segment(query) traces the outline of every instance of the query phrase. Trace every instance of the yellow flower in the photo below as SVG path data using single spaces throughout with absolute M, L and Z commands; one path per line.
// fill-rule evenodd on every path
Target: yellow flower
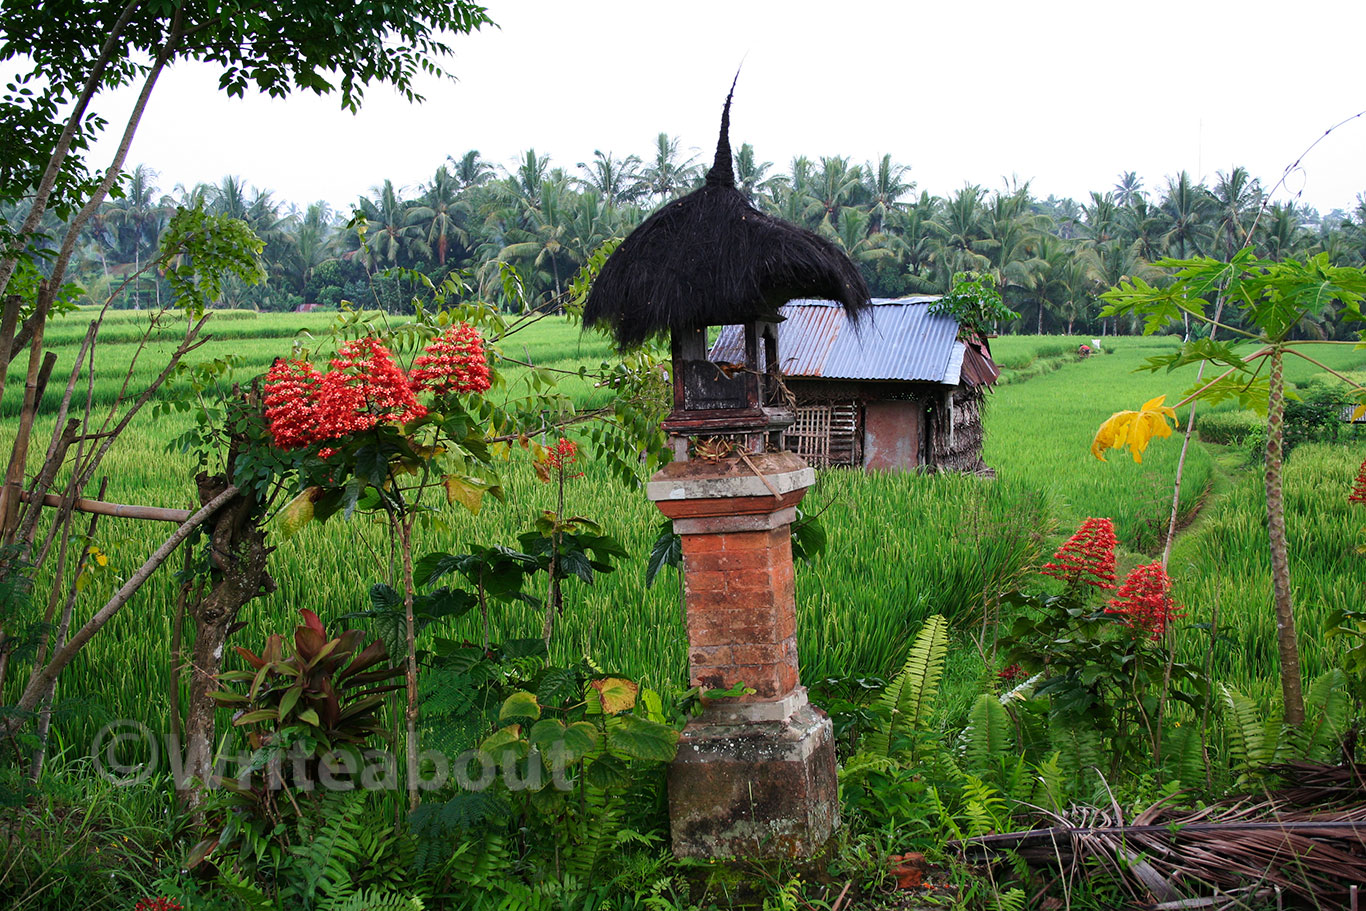
M 1175 409 L 1164 405 L 1165 395 L 1147 401 L 1138 411 L 1123 411 L 1115 413 L 1100 426 L 1091 445 L 1091 452 L 1097 458 L 1105 462 L 1104 451 L 1129 447 L 1135 462 L 1141 463 L 1143 453 L 1153 437 L 1169 437 L 1177 421 Z M 1169 427 L 1168 418 L 1173 423 Z

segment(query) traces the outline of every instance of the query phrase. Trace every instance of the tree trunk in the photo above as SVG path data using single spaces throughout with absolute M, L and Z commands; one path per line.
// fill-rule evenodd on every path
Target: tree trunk
M 1284 392 L 1281 349 L 1277 348 L 1270 357 L 1268 416 L 1265 455 L 1265 481 L 1272 578 L 1285 723 L 1297 727 L 1303 723 L 1305 714 L 1303 701 L 1297 638 L 1293 612 L 1283 494 L 1283 477 Z
M 415 626 L 412 545 L 411 531 L 415 516 L 400 518 L 400 541 L 402 552 L 405 624 L 405 674 L 406 704 L 405 708 L 407 785 L 410 811 L 416 810 L 420 801 L 419 786 L 418 713 L 418 680 L 415 642 L 416 634 Z
M 215 704 L 209 694 L 216 690 L 226 641 L 242 607 L 257 595 L 274 591 L 276 586 L 267 571 L 266 531 L 258 525 L 261 510 L 251 487 L 238 491 L 215 514 L 209 534 L 212 570 L 210 587 L 204 597 L 186 604 L 186 610 L 194 623 L 194 643 L 191 654 L 185 729 L 185 754 L 181 774 L 175 784 L 179 801 L 184 807 L 197 807 L 202 791 L 193 787 L 192 781 L 209 782 L 213 771 Z M 200 502 L 206 505 L 231 487 L 228 480 L 235 453 L 229 453 L 228 472 L 212 476 L 202 473 L 196 477 Z

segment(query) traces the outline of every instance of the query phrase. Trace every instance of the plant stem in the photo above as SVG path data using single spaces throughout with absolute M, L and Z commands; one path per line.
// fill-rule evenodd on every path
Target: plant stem
M 1282 352 L 1278 345 L 1272 352 L 1270 360 L 1268 412 L 1265 455 L 1265 484 L 1274 604 L 1281 679 L 1284 702 L 1284 722 L 1298 728 L 1304 721 L 1304 709 L 1288 559 L 1288 544 L 1284 508 L 1283 475 L 1284 391 Z

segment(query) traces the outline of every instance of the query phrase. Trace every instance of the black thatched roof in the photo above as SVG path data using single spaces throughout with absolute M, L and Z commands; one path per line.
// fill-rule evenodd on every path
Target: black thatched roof
M 735 186 L 728 132 L 733 85 L 724 107 L 715 161 L 701 188 L 662 207 L 635 229 L 605 263 L 584 307 L 585 326 L 608 325 L 623 349 L 670 330 L 742 323 L 774 313 L 791 299 L 825 299 L 841 303 L 853 319 L 868 305 L 869 291 L 857 268 L 836 245 L 811 232 L 758 211 Z

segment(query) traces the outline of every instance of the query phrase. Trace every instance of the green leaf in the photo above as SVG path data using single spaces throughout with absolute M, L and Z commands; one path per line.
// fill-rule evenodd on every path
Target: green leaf
M 664 724 L 647 720 L 633 715 L 621 715 L 609 718 L 606 729 L 608 749 L 634 759 L 668 762 L 673 759 L 677 751 L 679 732 Z
M 651 587 L 657 575 L 665 566 L 678 567 L 682 559 L 681 536 L 673 532 L 672 520 L 666 520 L 661 524 L 659 533 L 652 545 L 647 562 L 646 582 L 647 588 Z
M 499 716 L 500 724 L 515 719 L 525 719 L 534 720 L 539 718 L 541 714 L 541 708 L 534 694 L 524 691 L 518 691 L 511 694 L 503 703 L 500 709 Z
M 584 780 L 589 786 L 600 789 L 608 789 L 624 783 L 627 779 L 627 769 L 625 763 L 617 757 L 609 753 L 600 756 L 587 765 L 584 771 Z

